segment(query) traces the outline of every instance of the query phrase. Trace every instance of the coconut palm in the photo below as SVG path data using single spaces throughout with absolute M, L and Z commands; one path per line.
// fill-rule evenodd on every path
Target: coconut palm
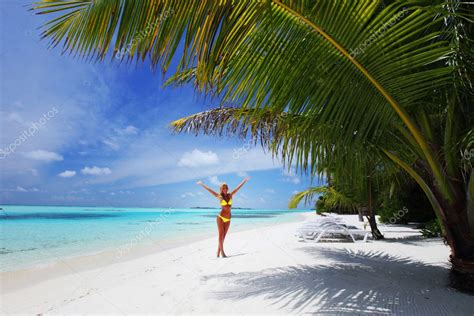
M 293 195 L 289 203 L 289 209 L 296 208 L 303 198 L 306 204 L 312 201 L 316 195 L 320 195 L 316 203 L 316 207 L 318 210 L 318 204 L 322 205 L 325 208 L 332 210 L 336 209 L 336 212 L 349 212 L 354 213 L 358 210 L 359 214 L 359 218 L 363 216 L 361 212 L 363 208 L 367 208 L 372 205 L 366 201 L 364 202 L 359 202 L 330 186 L 319 186 L 315 187 L 311 187 L 306 190 L 297 193 Z M 366 214 L 369 221 L 373 238 L 377 240 L 385 238 L 378 228 L 375 219 L 375 212 L 373 211 Z
M 350 147 L 376 146 L 415 179 L 430 200 L 445 230 L 446 238 L 452 250 L 451 261 L 455 272 L 474 279 L 474 177 L 471 163 L 462 152 L 470 152 L 473 136 L 472 84 L 469 76 L 472 72 L 472 46 L 473 28 L 472 5 L 461 1 L 429 0 L 378 1 L 374 0 L 254 1 L 158 0 L 141 1 L 121 0 L 77 0 L 73 1 L 43 0 L 33 6 L 38 13 L 55 15 L 44 27 L 43 37 L 48 38 L 53 46 L 62 45 L 63 50 L 88 59 L 104 60 L 108 54 L 122 61 L 149 60 L 152 67 L 167 71 L 174 56 L 180 56 L 177 72 L 185 77 L 192 74 L 197 90 L 217 96 L 224 103 L 238 104 L 243 110 L 265 109 L 276 115 L 284 113 L 290 120 L 295 115 L 304 115 L 304 123 L 299 127 L 309 139 L 292 138 L 280 148 L 285 160 L 294 160 L 298 167 L 311 173 L 318 171 L 315 166 L 335 143 L 339 148 Z M 382 146 L 390 136 L 400 147 Z
M 289 203 L 289 209 L 296 208 L 300 202 L 304 200 L 306 204 L 314 199 L 316 195 L 324 194 L 325 200 L 325 205 L 330 208 L 336 208 L 344 210 L 355 211 L 359 207 L 358 203 L 337 190 L 331 186 L 319 186 L 315 187 L 311 187 L 303 191 L 294 194 Z
M 384 141 L 382 146 L 375 146 L 368 144 L 363 147 L 347 147 L 334 143 L 327 143 L 327 136 L 328 126 L 320 126 L 312 127 L 312 117 L 303 115 L 290 115 L 286 112 L 275 114 L 267 110 L 245 110 L 229 107 L 223 107 L 202 112 L 177 120 L 171 124 L 172 129 L 177 133 L 211 134 L 221 136 L 232 136 L 244 139 L 248 136 L 253 139 L 255 143 L 259 142 L 275 156 L 282 156 L 291 162 L 293 158 L 291 154 L 295 152 L 295 146 L 309 147 L 321 153 L 317 157 L 318 163 L 312 165 L 311 175 L 326 175 L 329 180 L 328 186 L 311 188 L 295 195 L 289 203 L 290 208 L 296 207 L 303 197 L 307 203 L 317 192 L 325 194 L 333 204 L 346 209 L 355 209 L 363 207 L 367 209 L 367 218 L 375 239 L 382 239 L 383 236 L 377 227 L 376 218 L 378 204 L 378 194 L 383 186 L 388 187 L 400 182 L 403 178 L 394 162 L 387 158 L 383 151 L 396 146 L 400 148 L 400 144 L 394 143 L 392 137 Z M 311 126 L 307 130 L 304 126 Z M 291 164 L 287 165 L 291 170 Z

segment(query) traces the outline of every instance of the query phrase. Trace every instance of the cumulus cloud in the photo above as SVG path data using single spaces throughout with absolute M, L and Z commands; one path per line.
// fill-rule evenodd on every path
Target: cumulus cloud
M 107 167 L 101 168 L 96 166 L 90 167 L 87 166 L 82 169 L 81 168 L 81 173 L 85 175 L 92 175 L 96 176 L 109 175 L 112 173 L 110 169 Z
M 66 170 L 65 171 L 58 174 L 59 177 L 67 178 L 74 177 L 76 175 L 76 171 Z
M 192 152 L 188 152 L 184 153 L 180 160 L 178 162 L 178 166 L 185 167 L 196 167 L 213 165 L 218 163 L 219 161 L 217 154 L 211 151 L 203 152 L 195 148 Z
M 30 159 L 48 162 L 55 161 L 62 161 L 64 157 L 54 152 L 47 151 L 43 150 L 34 150 L 36 151 L 31 151 L 25 154 L 26 157 Z

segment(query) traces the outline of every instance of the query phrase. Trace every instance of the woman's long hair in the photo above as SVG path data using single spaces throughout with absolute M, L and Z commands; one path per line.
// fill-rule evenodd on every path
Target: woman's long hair
M 224 196 L 223 189 L 225 186 L 227 189 L 228 190 L 229 189 L 227 184 L 226 183 L 222 183 L 220 186 L 220 194 L 223 200 L 225 200 L 227 202 L 229 201 L 231 197 L 229 193 L 228 193 L 225 195 Z

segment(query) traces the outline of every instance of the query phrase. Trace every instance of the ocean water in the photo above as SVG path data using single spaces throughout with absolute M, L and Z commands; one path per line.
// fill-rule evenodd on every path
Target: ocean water
M 83 255 L 113 249 L 119 254 L 127 252 L 137 245 L 175 238 L 180 236 L 215 232 L 217 235 L 216 220 L 219 209 L 154 208 L 77 207 L 49 206 L 7 206 L 1 206 L 0 215 L 0 271 L 9 271 L 55 261 L 62 258 Z M 243 228 L 294 220 L 298 213 L 309 212 L 302 210 L 276 210 L 232 209 L 231 229 Z

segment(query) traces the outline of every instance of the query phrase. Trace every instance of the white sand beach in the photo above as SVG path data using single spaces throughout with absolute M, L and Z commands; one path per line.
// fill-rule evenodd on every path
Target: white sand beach
M 301 223 L 317 215 L 308 212 L 301 221 L 236 232 L 231 229 L 224 244 L 228 258 L 216 258 L 217 237 L 202 236 L 201 240 L 178 246 L 155 247 L 155 251 L 146 253 L 142 250 L 139 255 L 119 261 L 109 254 L 96 255 L 88 259 L 65 260 L 51 267 L 43 267 L 2 274 L 1 314 L 83 313 L 107 313 L 120 314 L 143 313 L 277 313 L 281 314 L 356 315 L 474 315 L 474 297 L 460 293 L 448 287 L 449 250 L 440 239 L 420 239 L 418 231 L 404 226 L 380 227 L 388 240 L 351 243 L 347 242 L 299 242 L 294 233 Z M 360 226 L 355 216 L 344 216 L 345 220 Z

